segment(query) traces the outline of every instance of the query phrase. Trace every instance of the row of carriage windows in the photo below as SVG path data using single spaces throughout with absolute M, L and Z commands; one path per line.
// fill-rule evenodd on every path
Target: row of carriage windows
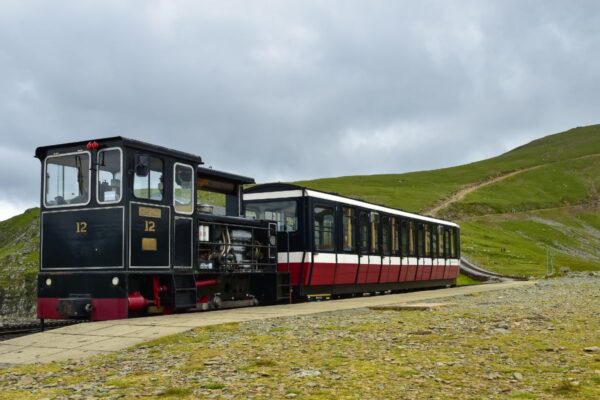
M 361 211 L 357 213 L 357 209 L 350 207 L 342 207 L 341 214 L 341 250 L 350 253 L 394 255 L 409 257 L 458 258 L 458 229 L 444 225 L 392 216 L 373 212 Z M 334 207 L 324 206 L 314 206 L 313 212 L 314 220 L 314 251 L 336 251 L 336 213 Z
M 49 207 L 58 207 L 82 205 L 89 203 L 90 199 L 90 154 L 86 152 L 75 153 L 48 157 L 46 161 L 45 178 L 45 204 Z M 117 203 L 121 201 L 123 188 L 122 183 L 122 151 L 116 148 L 99 150 L 97 156 L 97 203 L 102 204 Z M 164 196 L 163 178 L 164 166 L 163 161 L 159 158 L 147 156 L 136 157 L 136 165 L 133 183 L 133 195 L 139 199 L 162 201 Z M 193 191 L 194 174 L 192 166 L 176 163 L 174 168 L 173 185 L 174 208 L 179 213 L 191 214 L 193 210 Z M 138 164 L 138 158 L 143 161 Z

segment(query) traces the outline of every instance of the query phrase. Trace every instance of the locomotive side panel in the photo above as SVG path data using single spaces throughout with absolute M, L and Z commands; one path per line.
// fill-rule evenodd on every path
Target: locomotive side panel
M 41 240 L 42 244 L 41 261 L 41 270 L 75 269 L 124 268 L 123 256 L 124 248 L 124 212 L 123 207 L 42 212 L 41 220 Z

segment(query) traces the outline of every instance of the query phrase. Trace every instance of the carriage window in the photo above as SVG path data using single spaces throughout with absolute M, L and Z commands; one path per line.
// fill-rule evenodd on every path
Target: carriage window
M 298 221 L 297 223 L 296 201 L 275 201 L 271 202 L 245 202 L 245 214 L 247 218 L 271 220 L 277 222 L 277 230 L 280 232 L 296 232 Z
M 343 207 L 343 250 L 349 252 L 356 252 L 355 235 L 355 211 L 353 208 Z
M 424 255 L 424 227 L 422 223 L 418 223 L 416 224 L 417 236 L 416 240 L 417 250 L 417 257 L 423 257 Z
M 383 255 L 389 255 L 390 253 L 391 225 L 390 220 L 391 218 L 387 216 L 383 216 L 382 221 L 382 247 Z
M 328 207 L 316 206 L 314 209 L 314 238 L 315 250 L 328 251 L 334 251 L 334 207 Z
M 431 255 L 431 229 L 429 224 L 423 224 L 424 236 L 424 253 L 423 253 L 425 257 L 430 257 Z
M 409 222 L 408 240 L 408 244 L 409 256 L 413 257 L 417 256 L 416 251 L 416 245 L 415 240 L 416 234 L 415 225 L 413 221 Z
M 369 247 L 369 215 L 366 213 L 360 213 L 359 220 L 359 248 L 360 252 L 364 254 L 368 251 Z
M 45 192 L 45 205 L 48 207 L 56 207 L 70 205 L 76 205 L 87 204 L 89 201 L 89 180 L 90 158 L 89 153 L 75 154 L 49 157 L 46 159 Z
M 443 226 L 439 225 L 438 224 L 437 229 L 438 250 L 437 255 L 438 257 L 443 258 L 445 257 L 445 252 L 443 244 L 443 238 L 444 230 Z
M 444 257 L 447 258 L 451 258 L 450 249 L 450 232 L 449 228 L 445 227 L 443 233 L 443 237 Z
M 408 246 L 409 240 L 408 221 L 402 219 L 400 222 L 401 232 L 401 257 L 405 257 L 409 256 L 409 250 Z
M 100 150 L 97 156 L 98 168 L 97 191 L 97 199 L 98 203 L 115 203 L 121 201 L 122 185 L 122 177 L 121 162 L 122 154 L 120 149 L 113 148 L 111 149 Z
M 193 196 L 194 192 L 193 188 L 194 180 L 194 171 L 191 166 L 177 163 L 175 163 L 173 185 L 173 198 L 175 211 L 179 213 L 192 214 L 194 209 Z
M 431 254 L 432 258 L 436 258 L 438 255 L 437 230 L 437 226 L 435 225 L 430 225 L 431 237 Z
M 399 229 L 399 224 L 397 218 L 391 218 L 391 250 L 393 255 L 399 255 L 400 250 L 399 248 L 400 244 L 399 237 L 400 232 Z
M 449 234 L 450 253 L 450 257 L 452 258 L 456 258 L 456 244 L 455 240 L 454 229 L 450 228 L 448 232 Z
M 371 253 L 380 253 L 379 246 L 379 236 L 380 218 L 380 214 L 372 212 L 371 215 Z
M 136 158 L 136 163 L 134 179 L 134 195 L 136 198 L 153 200 L 159 201 L 163 199 L 163 161 L 157 158 L 144 155 L 139 155 Z

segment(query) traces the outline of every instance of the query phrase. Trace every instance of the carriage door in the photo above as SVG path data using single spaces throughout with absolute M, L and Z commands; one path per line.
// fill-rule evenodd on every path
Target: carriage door
M 173 264 L 175 268 L 192 268 L 193 262 L 193 228 L 194 198 L 194 181 L 195 176 L 193 167 L 189 165 L 179 163 L 175 163 L 173 171 L 173 195 L 174 219 L 173 223 L 174 229 L 174 247 Z

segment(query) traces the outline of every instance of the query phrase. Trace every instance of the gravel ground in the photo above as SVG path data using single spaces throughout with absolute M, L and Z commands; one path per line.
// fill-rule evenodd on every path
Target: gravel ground
M 591 273 L 541 281 L 536 286 L 451 298 L 452 305 L 431 311 L 386 311 L 362 309 L 298 317 L 266 320 L 204 328 L 141 345 L 122 353 L 74 363 L 56 363 L 0 370 L 0 398 L 92 399 L 97 398 L 255 398 L 338 399 L 405 398 L 409 399 L 502 398 L 600 398 L 600 276 Z

